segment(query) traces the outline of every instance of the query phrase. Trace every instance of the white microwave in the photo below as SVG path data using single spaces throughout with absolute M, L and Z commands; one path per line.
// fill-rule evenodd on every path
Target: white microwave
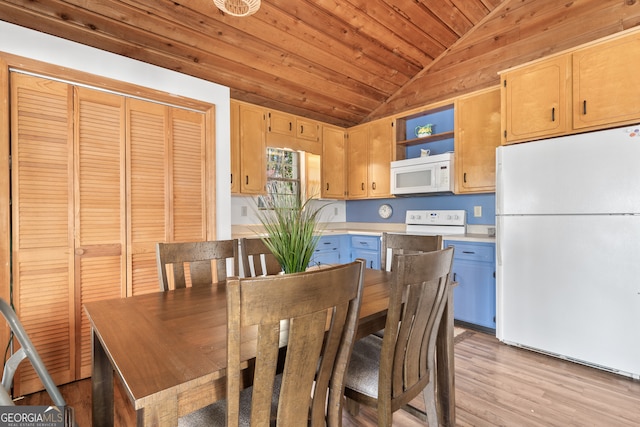
M 396 161 L 391 162 L 391 184 L 392 194 L 397 195 L 440 193 L 453 192 L 454 188 L 453 152 L 448 153 Z

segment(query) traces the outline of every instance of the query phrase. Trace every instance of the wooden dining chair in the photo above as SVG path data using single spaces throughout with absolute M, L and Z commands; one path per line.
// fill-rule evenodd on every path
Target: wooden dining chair
M 240 425 L 263 426 L 275 425 L 283 427 L 312 426 L 341 426 L 345 371 L 351 352 L 359 314 L 363 286 L 364 260 L 358 260 L 351 263 L 299 273 L 248 278 L 232 278 L 227 281 L 227 399 L 180 418 L 179 427 L 225 425 L 232 427 Z M 244 365 L 254 357 L 252 386 L 241 391 Z M 286 345 L 286 352 L 279 351 Z
M 423 391 L 427 422 L 430 427 L 439 426 L 439 420 L 435 399 L 435 344 L 447 297 L 453 258 L 453 247 L 442 250 L 415 254 L 395 255 L 393 259 L 393 274 L 388 311 L 383 338 L 373 334 L 360 340 L 355 344 L 345 380 L 345 393 L 348 411 L 354 416 L 358 414 L 359 403 L 377 408 L 378 426 L 391 426 L 394 412 L 408 404 Z
M 214 283 L 225 281 L 227 277 L 238 273 L 238 239 L 228 240 L 206 241 L 178 243 L 157 243 L 156 252 L 160 291 L 167 291 L 172 286 L 176 289 L 190 286 L 210 286 Z M 232 273 L 227 271 L 227 263 L 231 263 L 234 269 Z
M 442 249 L 443 239 L 441 235 L 415 235 L 386 233 L 382 233 L 381 250 L 381 260 L 380 265 L 382 270 L 390 271 L 391 267 L 391 260 L 395 254 L 403 254 L 427 252 Z
M 281 265 L 262 239 L 258 238 L 242 238 L 240 241 L 240 248 L 243 272 L 243 277 L 252 277 L 277 274 L 282 271 Z

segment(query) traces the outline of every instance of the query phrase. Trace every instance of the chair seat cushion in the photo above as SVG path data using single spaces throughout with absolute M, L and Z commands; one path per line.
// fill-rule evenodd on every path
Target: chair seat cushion
M 345 387 L 374 398 L 378 398 L 378 389 L 379 373 L 380 357 L 382 345 L 382 339 L 373 334 L 363 338 L 355 343 L 345 379 Z
M 222 400 L 208 406 L 179 418 L 178 423 L 178 427 L 226 426 L 226 400 Z M 252 387 L 248 387 L 240 392 L 240 403 L 239 426 L 251 426 L 250 419 Z M 274 392 L 271 407 L 271 417 L 275 419 L 277 412 L 278 400 L 282 379 L 282 375 L 276 375 L 274 383 Z

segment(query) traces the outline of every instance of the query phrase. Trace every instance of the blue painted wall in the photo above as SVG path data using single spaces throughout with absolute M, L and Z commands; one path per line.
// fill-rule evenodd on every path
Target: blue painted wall
M 411 119 L 406 121 L 406 136 L 407 140 L 416 138 L 415 131 L 416 127 L 428 124 L 434 124 L 433 133 L 436 134 L 453 131 L 454 129 L 454 116 L 453 109 L 451 109 L 425 115 L 417 118 Z M 431 142 L 410 146 L 406 148 L 406 158 L 411 158 L 420 157 L 420 149 L 429 149 L 431 155 L 441 154 L 447 152 L 454 151 L 454 138 L 444 140 Z
M 460 195 L 438 195 L 415 197 L 402 197 L 387 199 L 361 200 L 346 201 L 346 222 L 399 223 L 405 223 L 406 210 L 459 209 L 464 209 L 467 213 L 467 224 L 478 224 L 495 225 L 495 193 L 486 194 Z M 378 214 L 378 208 L 383 202 L 392 205 L 393 213 L 389 219 L 381 219 Z M 482 206 L 482 217 L 473 216 L 474 206 Z

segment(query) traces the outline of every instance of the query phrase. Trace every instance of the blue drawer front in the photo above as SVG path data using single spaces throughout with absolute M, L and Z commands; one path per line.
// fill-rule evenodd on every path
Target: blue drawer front
M 380 247 L 380 237 L 374 236 L 351 236 L 351 247 L 354 249 L 366 249 L 378 251 Z
M 446 247 L 454 246 L 454 259 L 460 259 L 483 262 L 494 262 L 495 258 L 495 245 L 491 243 L 467 243 L 454 241 L 456 242 L 446 242 Z
M 340 247 L 340 236 L 322 236 L 319 240 L 315 250 L 316 252 L 321 251 L 334 250 L 339 251 Z

